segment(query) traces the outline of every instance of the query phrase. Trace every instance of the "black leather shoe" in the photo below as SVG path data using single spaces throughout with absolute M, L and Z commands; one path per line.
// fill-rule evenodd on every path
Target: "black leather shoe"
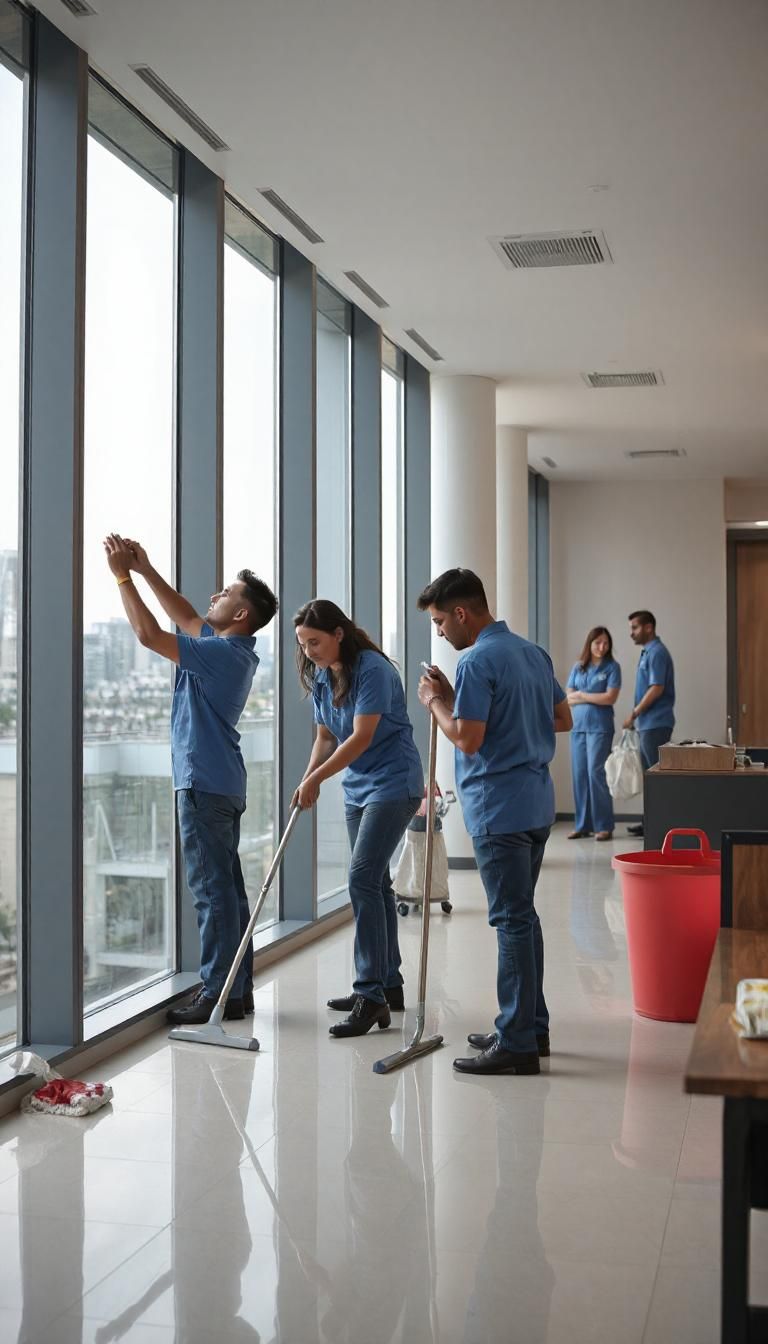
M 487 1049 L 475 1056 L 467 1058 L 458 1058 L 453 1061 L 453 1066 L 458 1072 L 479 1075 L 511 1074 L 526 1075 L 540 1074 L 539 1053 L 513 1052 L 505 1050 L 495 1038 L 493 1044 Z
M 477 1050 L 483 1051 L 488 1049 L 497 1038 L 495 1032 L 486 1034 L 478 1033 L 470 1033 L 467 1039 L 470 1046 Z M 550 1042 L 549 1033 L 543 1033 L 536 1036 L 538 1054 L 540 1058 L 550 1056 Z
M 627 829 L 629 835 L 641 837 L 644 835 L 644 828 L 642 823 L 637 825 L 628 825 Z
M 381 1004 L 357 994 L 351 1013 L 347 1019 L 330 1027 L 330 1035 L 337 1037 L 348 1037 L 366 1034 L 373 1025 L 377 1024 L 381 1029 L 389 1027 L 391 1021 L 389 1005 Z
M 386 986 L 384 991 L 387 1005 L 393 1011 L 404 1011 L 404 993 L 402 985 L 388 988 Z M 351 1012 L 358 996 L 354 992 L 346 997 L 328 999 L 327 1003 L 328 1007 L 336 1011 Z
M 205 991 L 201 989 L 197 993 L 190 1004 L 184 1007 L 169 1010 L 166 1016 L 167 1021 L 176 1025 L 194 1025 L 207 1023 L 218 1001 L 206 995 Z M 231 998 L 227 1002 L 224 1014 L 225 1020 L 239 1020 L 244 1017 L 243 999 Z

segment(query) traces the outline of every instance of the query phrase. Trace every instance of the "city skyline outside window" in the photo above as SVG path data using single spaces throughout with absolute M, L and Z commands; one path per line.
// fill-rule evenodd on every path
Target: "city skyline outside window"
M 18 868 L 17 855 L 17 766 L 19 754 L 17 666 L 19 590 L 19 475 L 21 439 L 22 287 L 24 216 L 24 164 L 26 95 L 25 78 L 0 61 L 0 246 L 0 482 L 0 1041 L 12 1039 L 17 1035 Z
M 351 551 L 350 546 L 351 426 L 350 422 L 351 330 L 349 303 L 322 281 L 317 282 L 317 330 L 316 539 L 317 597 L 334 601 L 346 614 L 351 615 Z M 341 776 L 337 775 L 323 783 L 317 807 L 317 836 L 318 900 L 337 894 L 347 883 L 348 846 Z
M 270 271 L 275 263 L 273 239 L 230 200 L 226 202 L 224 264 L 224 371 L 223 564 L 225 584 L 231 582 L 240 569 L 249 568 L 276 590 L 276 279 Z M 241 747 L 248 774 L 247 808 L 241 823 L 240 859 L 251 906 L 261 888 L 274 851 L 276 764 L 276 630 L 274 621 L 257 636 L 256 652 L 261 659 L 240 725 Z M 275 921 L 279 910 L 279 883 L 273 883 L 257 927 Z
M 405 674 L 404 548 L 404 488 L 402 379 L 384 367 L 382 373 L 381 440 L 381 563 L 382 585 L 381 601 L 383 650 L 397 665 L 402 679 Z
M 176 228 L 176 200 L 171 186 L 175 151 L 93 77 L 90 82 L 87 196 L 84 477 L 84 796 L 83 800 L 84 1004 L 88 1010 L 174 969 L 174 822 L 169 743 L 172 665 L 141 647 L 125 619 L 118 587 L 107 566 L 101 541 L 110 530 L 140 541 L 163 577 L 173 580 Z M 170 626 L 142 579 L 136 579 L 141 592 L 166 628 Z

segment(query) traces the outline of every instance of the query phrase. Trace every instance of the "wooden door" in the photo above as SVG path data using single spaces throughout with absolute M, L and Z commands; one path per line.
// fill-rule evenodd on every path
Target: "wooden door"
M 732 725 L 737 744 L 748 746 L 768 746 L 768 542 L 738 542 L 736 546 L 736 612 L 737 716 Z

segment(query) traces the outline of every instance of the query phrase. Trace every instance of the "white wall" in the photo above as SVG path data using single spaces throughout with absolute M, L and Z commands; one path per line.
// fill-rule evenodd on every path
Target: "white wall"
M 604 623 L 613 634 L 615 655 L 622 666 L 623 687 L 615 710 L 618 727 L 631 708 L 638 651 L 629 639 L 627 614 L 634 609 L 649 608 L 656 616 L 659 634 L 674 657 L 677 693 L 675 741 L 690 736 L 723 742 L 726 729 L 726 562 L 723 481 L 660 481 L 637 484 L 616 481 L 599 483 L 551 483 L 551 651 L 558 677 L 565 678 L 579 654 L 589 628 Z M 568 740 L 562 738 L 553 765 L 558 811 L 573 810 Z M 641 812 L 640 800 L 621 804 L 620 811 Z

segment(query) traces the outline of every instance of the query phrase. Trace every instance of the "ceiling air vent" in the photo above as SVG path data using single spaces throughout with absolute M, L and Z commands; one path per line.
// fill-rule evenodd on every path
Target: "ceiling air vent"
M 679 448 L 672 449 L 657 449 L 635 450 L 628 450 L 624 455 L 629 459 L 635 460 L 656 459 L 681 459 L 687 456 L 685 449 Z
M 404 333 L 434 361 L 442 361 L 443 357 L 414 329 L 409 329 Z
M 355 271 L 346 271 L 344 273 L 347 279 L 366 295 L 378 308 L 384 309 L 389 307 L 388 302 Z
M 612 264 L 613 260 L 603 231 L 585 230 L 574 233 L 557 232 L 527 235 L 514 235 L 489 238 L 490 244 L 504 266 L 509 269 L 527 269 L 587 265 Z
M 61 2 L 74 16 L 80 18 L 94 16 L 97 12 L 91 5 L 82 0 L 61 0 Z
M 273 208 L 291 223 L 294 228 L 312 244 L 323 243 L 323 238 L 289 205 L 271 188 L 259 189 L 261 195 L 266 199 Z
M 547 456 L 542 456 L 542 462 L 551 469 L 558 469 L 558 465 L 551 457 Z
M 599 389 L 614 388 L 629 388 L 652 387 L 663 385 L 664 381 L 661 371 L 641 371 L 639 372 L 613 373 L 588 373 L 582 374 L 583 381 L 590 387 Z
M 199 136 L 216 152 L 225 151 L 230 148 L 174 91 L 148 65 L 134 65 L 130 67 L 146 85 L 154 92 Z

